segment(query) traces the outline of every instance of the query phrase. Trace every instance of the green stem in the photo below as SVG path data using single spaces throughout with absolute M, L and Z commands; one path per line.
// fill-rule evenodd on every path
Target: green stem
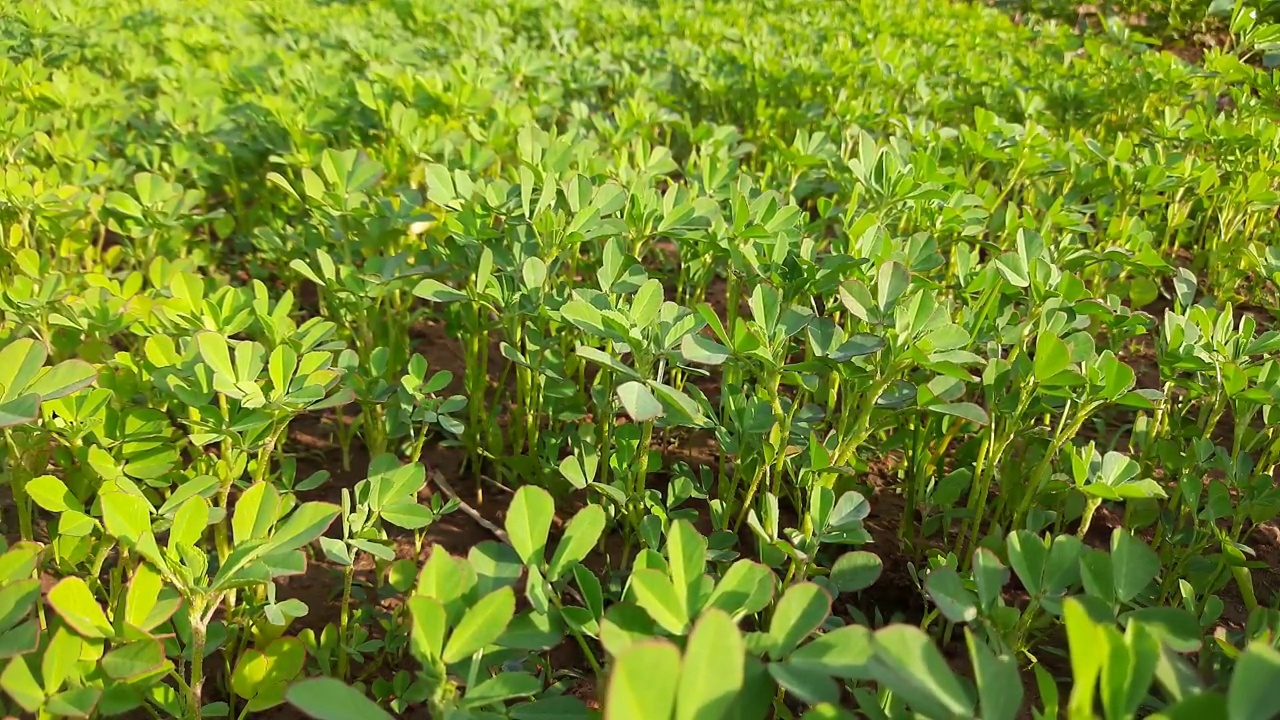
M 1022 498 L 1014 515 L 1010 530 L 1017 528 L 1030 510 L 1035 497 L 1039 494 L 1048 478 L 1052 463 L 1063 446 L 1078 433 L 1080 428 L 1092 412 L 1096 404 L 1089 404 L 1078 410 L 1074 418 L 1068 423 L 1069 412 L 1064 408 L 1054 440 L 1037 466 L 1031 477 L 1031 482 Z
M 270 458 L 280 437 L 287 430 L 288 423 L 287 421 L 280 424 L 278 428 L 273 429 L 266 444 L 259 451 L 254 480 L 255 484 L 263 481 L 267 478 L 270 465 Z M 225 491 L 229 494 L 229 484 Z
M 751 506 L 765 473 L 766 463 L 762 457 L 758 462 L 742 506 L 732 528 L 735 533 L 739 530 L 743 522 L 749 513 Z
M 1101 503 L 1101 499 L 1092 497 L 1087 500 L 1080 527 L 1076 536 L 1082 539 L 1085 537 L 1090 527 L 1093 516 Z
M 576 640 L 593 671 L 598 681 L 604 679 L 604 673 L 588 643 L 582 635 L 577 629 L 570 627 L 569 629 Z M 557 593 L 553 591 L 547 593 L 553 604 L 562 616 L 564 607 L 559 598 Z
M 202 717 L 202 687 L 204 679 L 203 672 L 204 653 L 206 641 L 206 630 L 201 605 L 193 605 L 190 614 L 192 641 L 192 654 L 187 712 L 189 717 L 198 720 Z
M 966 521 L 967 527 L 962 529 L 957 542 L 961 543 L 956 549 L 961 558 L 967 557 L 967 551 L 976 547 L 981 529 L 981 520 L 990 490 L 993 471 L 988 469 L 988 458 L 991 452 L 992 438 L 994 431 L 985 435 L 979 449 L 975 465 L 968 503 L 970 512 Z M 967 546 L 965 542 L 966 533 L 968 537 Z
M 355 568 L 355 564 L 357 553 L 353 553 L 350 564 L 344 570 L 344 578 L 342 598 L 340 607 L 338 656 L 337 665 L 337 677 L 345 682 L 349 666 L 349 656 L 347 651 L 349 618 L 350 614 L 350 604 Z
M 635 504 L 634 522 L 638 530 L 641 518 L 640 512 L 643 508 L 641 500 L 647 487 L 647 478 L 651 443 L 653 434 L 654 422 L 650 420 L 641 423 L 641 436 L 636 449 L 635 472 L 633 479 L 632 491 L 630 501 Z
M 31 503 L 25 489 L 27 481 L 27 473 L 22 454 L 18 448 L 12 432 L 6 428 L 4 434 L 8 452 L 7 465 L 5 469 L 9 472 L 11 488 L 19 520 L 20 538 L 25 541 L 30 541 L 34 540 Z
M 409 458 L 412 463 L 420 463 L 422 454 L 426 439 L 428 435 L 428 426 L 424 423 L 421 429 L 413 444 Z

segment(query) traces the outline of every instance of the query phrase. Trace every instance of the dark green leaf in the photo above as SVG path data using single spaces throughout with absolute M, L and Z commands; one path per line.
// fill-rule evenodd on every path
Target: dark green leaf
M 842 593 L 861 591 L 873 585 L 880 576 L 883 569 L 883 564 L 880 558 L 873 553 L 859 550 L 848 552 L 840 556 L 832 566 L 829 577 Z

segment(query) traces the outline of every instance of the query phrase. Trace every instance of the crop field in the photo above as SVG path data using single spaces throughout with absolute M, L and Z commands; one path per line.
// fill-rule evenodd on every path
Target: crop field
M 1224 0 L 1125 0 L 1089 10 L 1056 0 L 970 3 L 947 0 L 18 0 L 0 6 L 0 717 L 549 720 L 1129 719 L 1266 720 L 1280 715 L 1280 78 L 1280 9 Z

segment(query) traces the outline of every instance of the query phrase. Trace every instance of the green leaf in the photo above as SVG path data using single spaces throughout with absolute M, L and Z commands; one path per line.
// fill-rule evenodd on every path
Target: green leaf
M 150 509 L 146 500 L 134 494 L 117 491 L 102 492 L 99 499 L 102 509 L 104 525 L 109 533 L 130 546 L 136 545 L 146 535 L 150 533 Z
M 432 163 L 425 166 L 425 182 L 427 189 L 427 196 L 430 201 L 447 208 L 454 207 L 458 197 L 455 191 L 453 180 L 449 168 L 443 165 Z
M 0 399 L 7 401 L 29 392 L 28 387 L 40 372 L 48 355 L 48 350 L 44 344 L 31 338 L 23 338 L 13 341 L 0 350 L 0 393 Z
M 1026 262 L 1022 256 L 1016 253 L 1007 252 L 996 258 L 995 265 L 998 270 L 1005 280 L 1015 287 L 1020 288 L 1030 287 L 1031 281 Z
M 733 717 L 743 720 L 764 720 L 773 716 L 771 712 L 776 695 L 776 686 L 763 662 L 752 656 L 747 656 L 746 663 L 744 687 L 734 704 Z
M 873 553 L 859 550 L 846 553 L 839 557 L 832 566 L 829 577 L 841 593 L 850 592 L 857 592 L 873 585 L 880 576 L 883 569 L 883 564 L 880 558 Z
M 37 543 L 24 541 L 16 543 L 6 551 L 0 554 L 0 584 L 18 580 L 28 579 L 38 566 L 43 546 Z
M 741 634 L 729 614 L 711 608 L 701 616 L 694 627 L 687 643 L 676 703 L 676 720 L 716 720 L 726 717 L 743 684 L 745 649 Z
M 224 562 L 218 567 L 218 571 L 210 582 L 210 587 L 214 590 L 224 590 L 248 584 L 264 583 L 270 580 L 269 574 L 263 578 L 259 561 L 266 551 L 265 543 L 260 540 L 240 545 L 233 549 Z
M 33 392 L 13 399 L 0 403 L 0 428 L 11 427 L 32 423 L 39 419 L 41 402 L 39 396 Z
M 1144 542 L 1123 529 L 1117 528 L 1113 533 L 1111 545 L 1111 555 L 1117 600 L 1124 602 L 1130 602 L 1153 581 L 1160 571 L 1160 561 L 1158 555 Z
M 1103 667 L 1102 682 L 1102 702 L 1105 717 L 1133 717 L 1147 694 L 1159 662 L 1160 648 L 1155 637 L 1140 624 L 1130 624 L 1122 638 L 1112 626 L 1105 627 L 1110 647 L 1110 654 Z
M 112 191 L 107 193 L 104 199 L 104 206 L 116 212 L 129 217 L 138 218 L 142 217 L 143 209 L 142 205 L 133 197 L 126 193 L 118 191 Z
M 918 388 L 910 382 L 899 379 L 891 382 L 879 396 L 876 400 L 876 406 L 894 409 L 902 408 L 911 404 L 916 400 L 918 393 Z
M 582 345 L 576 348 L 575 353 L 580 357 L 610 370 L 625 378 L 640 379 L 641 375 L 621 361 L 609 354 L 589 346 Z
M 476 573 L 478 593 L 487 594 L 505 586 L 513 586 L 518 581 L 523 569 L 520 558 L 510 545 L 493 541 L 484 541 L 471 547 L 466 558 Z
M 872 643 L 875 651 L 870 664 L 873 677 L 900 695 L 916 711 L 932 717 L 972 717 L 974 703 L 929 636 L 915 626 L 896 624 L 875 631 Z
M 1072 670 L 1072 684 L 1069 702 L 1072 716 L 1092 716 L 1098 677 L 1106 658 L 1109 644 L 1101 628 L 1089 615 L 1084 605 L 1074 598 L 1067 598 L 1063 604 L 1063 613 L 1069 648 L 1069 657 Z
M 855 333 L 831 353 L 831 359 L 840 362 L 846 362 L 851 359 L 872 354 L 879 351 L 885 347 L 886 343 L 883 337 L 867 333 Z
M 435 545 L 420 572 L 415 594 L 428 596 L 439 600 L 454 620 L 460 618 L 463 608 L 463 600 L 476 584 L 476 575 L 469 563 L 452 556 L 440 545 Z
M 103 690 L 92 686 L 84 686 L 66 690 L 48 699 L 45 705 L 45 710 L 55 716 L 75 718 L 90 718 L 95 716 L 94 711 L 104 694 Z
M 651 391 L 644 383 L 637 381 L 628 381 L 618 386 L 616 393 L 628 415 L 636 422 L 644 422 L 663 416 L 664 408 Z
M 428 526 L 436 519 L 436 515 L 428 508 L 416 502 L 407 501 L 388 504 L 380 512 L 380 516 L 387 522 L 397 527 L 410 530 L 419 530 Z
M 511 543 L 525 564 L 531 566 L 540 566 L 544 561 L 545 549 L 551 524 L 554 517 L 554 501 L 547 491 L 533 485 L 525 485 L 518 489 L 511 503 L 504 523 Z
M 996 555 L 987 548 L 979 548 L 973 553 L 972 572 L 977 592 L 980 607 L 985 611 L 991 610 L 999 598 L 1002 589 L 1009 579 L 1009 569 L 1001 563 Z
M 660 626 L 672 635 L 683 635 L 688 627 L 689 619 L 687 608 L 669 577 L 664 573 L 654 568 L 643 568 L 633 571 L 630 581 L 630 589 L 638 605 Z
M 975 597 L 964 585 L 962 580 L 953 567 L 942 566 L 930 572 L 925 581 L 925 589 L 938 608 L 947 619 L 955 623 L 971 622 L 977 618 L 978 610 Z
M 775 660 L 784 658 L 821 625 L 830 613 L 832 599 L 824 589 L 814 583 L 804 582 L 793 585 L 786 590 L 776 606 L 768 631 L 772 644 L 769 655 Z
M 1165 707 L 1159 712 L 1148 716 L 1148 720 L 1229 720 L 1227 707 L 1228 703 L 1227 697 L 1217 692 L 1209 691 L 1192 695 L 1176 703 Z
M 1230 720 L 1268 720 L 1280 714 L 1280 652 L 1261 641 L 1256 640 L 1251 642 L 1236 662 L 1227 695 L 1227 715 Z
M 416 296 L 432 302 L 452 302 L 468 300 L 468 296 L 434 279 L 428 278 L 420 281 L 411 292 Z
M 467 708 L 478 708 L 519 697 L 526 697 L 538 694 L 542 689 L 542 683 L 537 677 L 525 672 L 504 672 L 468 688 L 460 704 Z
M 26 578 L 0 584 L 0 632 L 7 631 L 34 608 L 36 599 L 40 596 L 41 586 L 40 580 L 35 578 Z
M 298 360 L 297 353 L 287 345 L 278 345 L 270 352 L 268 363 L 268 373 L 271 380 L 273 391 L 276 397 L 287 393 L 294 378 Z
M 0 688 L 4 689 L 17 704 L 33 714 L 40 708 L 44 700 L 44 692 L 39 683 L 34 676 L 24 657 L 20 656 L 12 659 L 0 675 Z
M 1202 638 L 1200 625 L 1195 616 L 1183 608 L 1173 607 L 1153 606 L 1135 610 L 1124 615 L 1121 619 L 1126 623 L 1137 622 L 1143 625 L 1163 643 L 1176 652 L 1189 653 L 1200 649 Z
M 102 669 L 110 678 L 127 681 L 143 678 L 164 668 L 166 663 L 164 647 L 158 640 L 148 638 L 120 646 L 105 655 L 100 661 Z
M 262 710 L 281 701 L 286 684 L 294 680 L 303 669 L 306 659 L 306 650 L 302 641 L 292 637 L 281 637 L 273 641 L 260 651 L 256 649 L 246 650 L 238 660 L 232 674 L 231 684 L 234 692 L 246 700 L 261 699 L 253 705 Z
M 983 720 L 1015 720 L 1022 705 L 1024 692 L 1015 659 L 1007 655 L 996 655 L 971 632 L 969 628 L 965 628 L 965 639 L 968 647 L 979 697 L 980 709 Z
M 411 646 L 416 657 L 425 664 L 438 660 L 442 654 L 445 633 L 447 626 L 447 616 L 444 606 L 437 599 L 418 595 L 407 599 L 412 621 L 410 630 Z
M 323 535 L 340 512 L 340 508 L 332 503 L 316 502 L 306 502 L 291 513 L 286 521 L 278 527 L 267 541 L 264 552 L 276 553 L 301 548 Z
M 591 716 L 582 701 L 572 696 L 562 695 L 560 696 L 548 696 L 530 703 L 521 704 L 509 709 L 508 713 L 512 720 L 587 720 Z
M 547 651 L 561 644 L 564 640 L 564 634 L 560 620 L 550 614 L 532 610 L 516 615 L 496 643 L 501 648 L 539 652 Z
M 574 564 L 584 559 L 596 546 L 603 531 L 606 521 L 606 517 L 603 507 L 597 504 L 589 504 L 577 513 L 570 522 L 558 544 L 548 567 L 547 579 L 554 583 Z
M 443 660 L 447 665 L 463 660 L 496 641 L 502 634 L 514 615 L 515 606 L 514 591 L 509 587 L 504 587 L 482 598 L 466 611 L 458 625 L 450 635 L 442 654 Z
M 222 335 L 214 332 L 205 331 L 196 334 L 195 338 L 200 355 L 204 362 L 216 373 L 224 376 L 229 379 L 236 379 L 236 374 L 231 359 L 227 341 Z
M 165 585 L 162 576 L 147 563 L 139 563 L 138 568 L 126 589 L 125 620 L 128 625 L 149 632 L 172 616 L 181 604 L 181 597 L 175 588 Z
M 838 702 L 840 694 L 839 687 L 830 676 L 803 666 L 797 666 L 787 662 L 781 663 L 770 663 L 767 667 L 768 672 L 778 684 L 808 705 Z
M 668 532 L 666 551 L 668 559 L 670 579 L 678 600 L 685 609 L 685 617 L 689 618 L 696 617 L 699 608 L 693 606 L 692 602 L 697 596 L 696 590 L 704 575 L 707 547 L 707 540 L 686 520 L 680 519 L 673 522 Z
M 268 182 L 286 191 L 295 201 L 301 202 L 301 198 L 289 182 L 289 181 L 277 172 L 268 172 L 265 178 Z
M 959 402 L 937 405 L 933 405 L 926 407 L 929 411 L 961 418 L 984 426 L 989 423 L 989 417 L 985 409 L 978 405 L 970 402 Z
M 729 567 L 722 577 L 705 604 L 704 608 L 714 607 L 724 611 L 737 618 L 756 613 L 764 609 L 773 599 L 777 579 L 773 572 L 765 565 L 747 560 L 739 560 Z
M 208 501 L 201 496 L 197 495 L 189 498 L 176 512 L 170 527 L 168 546 L 170 550 L 174 550 L 180 545 L 196 547 L 209 523 L 210 507 Z
M 1037 335 L 1033 368 L 1034 376 L 1036 380 L 1042 383 L 1046 382 L 1069 368 L 1071 363 L 1069 350 L 1066 345 L 1061 339 L 1049 332 L 1043 331 Z
M 823 634 L 795 650 L 787 659 L 787 665 L 853 681 L 866 678 L 872 654 L 872 635 L 869 628 L 857 625 L 848 625 Z
M 1009 562 L 1017 576 L 1029 593 L 1036 594 L 1040 593 L 1043 579 L 1045 565 L 1048 554 L 1048 549 L 1040 538 L 1025 530 L 1010 532 L 1006 541 Z
M 724 363 L 731 356 L 728 348 L 713 340 L 704 336 L 696 334 L 692 334 L 682 337 L 680 350 L 684 361 L 707 365 L 716 366 Z
M 670 718 L 675 704 L 678 684 L 681 674 L 681 658 L 679 650 L 668 641 L 652 640 L 633 645 L 616 659 L 605 698 L 605 716 L 612 720 L 666 720 Z
M 877 303 L 882 312 L 888 312 L 906 291 L 910 284 L 910 272 L 904 265 L 896 261 L 889 261 L 880 265 L 876 279 Z
M 266 482 L 258 482 L 249 487 L 236 500 L 232 524 L 234 543 L 238 545 L 253 540 L 266 539 L 268 532 L 277 519 L 279 510 L 279 498 L 274 486 Z
M 51 475 L 43 475 L 30 480 L 25 487 L 27 493 L 35 503 L 45 510 L 59 513 L 74 509 L 80 509 L 81 505 L 62 481 Z
M 104 612 L 95 599 L 87 584 L 80 577 L 72 576 L 63 579 L 48 592 L 47 597 L 49 603 L 65 622 L 82 636 L 93 639 L 114 637 L 114 631 Z
M 26 390 L 38 394 L 43 402 L 64 397 L 93 384 L 97 377 L 97 371 L 92 365 L 81 360 L 74 359 L 65 361 L 39 375 Z
M 56 692 L 76 671 L 76 666 L 82 655 L 87 649 L 85 640 L 66 627 L 58 627 L 52 634 L 41 658 L 41 680 L 49 693 Z
M 164 502 L 158 511 L 158 515 L 169 516 L 191 497 L 198 495 L 207 499 L 213 496 L 219 485 L 218 478 L 211 476 L 205 475 L 186 480 L 181 483 Z
M 691 425 L 697 427 L 702 427 L 708 424 L 707 418 L 697 403 L 687 394 L 668 385 L 660 383 L 652 383 L 649 388 L 664 406 L 663 416 L 667 417 L 669 422 L 682 425 Z M 667 409 L 674 410 L 674 415 L 667 415 Z
M 523 264 L 521 270 L 522 279 L 526 288 L 531 289 L 539 289 L 543 287 L 546 281 L 548 269 L 546 263 L 536 256 L 527 258 Z
M 317 677 L 300 681 L 291 685 L 286 694 L 287 699 L 292 705 L 316 720 L 394 720 L 392 716 L 368 698 L 361 692 L 336 679 L 328 677 Z
M 650 278 L 644 282 L 634 295 L 629 310 L 630 318 L 635 327 L 643 328 L 648 326 L 656 320 L 664 298 L 662 282 L 655 278 Z
M 590 335 L 594 337 L 602 337 L 608 334 L 604 328 L 601 312 L 589 303 L 577 298 L 574 298 L 565 303 L 560 309 L 562 318 Z
M 39 647 L 41 636 L 40 622 L 37 618 L 33 618 L 6 631 L 0 633 L 0 659 L 8 658 L 35 652 Z

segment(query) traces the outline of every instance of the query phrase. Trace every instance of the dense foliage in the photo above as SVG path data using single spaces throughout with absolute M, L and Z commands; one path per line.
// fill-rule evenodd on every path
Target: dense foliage
M 1280 85 L 1264 61 L 1280 31 L 1246 6 L 1227 3 L 1230 43 L 1191 64 L 1113 26 L 1091 35 L 1049 21 L 1026 24 L 988 4 L 933 1 L 415 0 L 36 0 L 0 5 L 0 456 L 8 494 L 0 498 L 0 712 L 45 717 L 252 717 L 295 709 L 320 719 L 749 718 L 1268 718 L 1280 713 L 1280 619 L 1273 576 L 1280 497 L 1280 228 Z

